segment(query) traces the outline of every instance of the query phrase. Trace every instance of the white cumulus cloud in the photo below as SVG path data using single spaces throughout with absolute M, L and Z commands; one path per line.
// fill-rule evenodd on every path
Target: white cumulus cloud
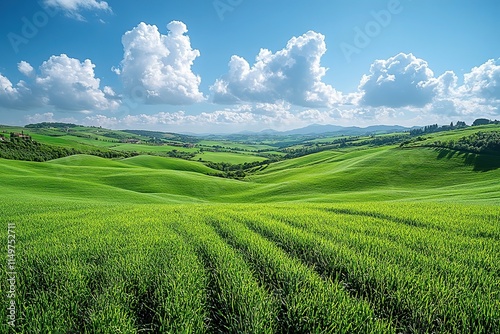
M 190 39 L 186 34 L 188 30 L 184 23 L 177 21 L 172 21 L 167 26 L 169 33 L 165 35 L 161 34 L 156 25 L 149 25 L 143 22 L 123 35 L 122 42 L 124 49 L 124 56 L 119 68 L 112 69 L 122 78 L 124 87 L 132 98 L 136 98 L 140 93 L 140 97 L 147 104 L 161 104 L 184 105 L 203 101 L 205 98 L 199 90 L 201 78 L 193 73 L 191 68 L 195 59 L 200 56 L 200 52 L 191 47 Z
M 448 71 L 435 80 L 436 84 L 436 94 L 433 103 L 424 108 L 431 113 L 452 116 L 458 115 L 484 117 L 495 117 L 500 115 L 500 66 L 497 61 L 490 59 L 482 65 L 472 68 L 470 72 L 464 74 L 463 83 L 460 87 L 457 83 L 458 79 L 454 72 Z
M 86 10 L 95 10 L 107 12 L 112 13 L 112 9 L 106 1 L 96 0 L 44 0 L 44 4 L 47 6 L 64 11 L 67 16 L 83 21 L 84 17 L 80 13 L 81 11 Z
M 369 74 L 362 77 L 359 88 L 362 95 L 359 103 L 366 106 L 379 107 L 383 106 L 396 108 L 411 106 L 422 107 L 431 102 L 435 95 L 435 89 L 436 82 L 433 71 L 429 67 L 425 60 L 417 58 L 412 54 L 407 54 L 401 53 L 386 60 L 376 60 L 371 66 Z
M 0 74 L 0 103 L 5 106 L 9 106 L 16 102 L 19 98 L 19 92 L 17 88 L 13 86 L 12 82 L 6 77 Z
M 34 107 L 50 107 L 64 111 L 76 111 L 91 112 L 95 110 L 112 110 L 120 107 L 120 100 L 111 87 L 106 86 L 101 90 L 100 85 L 100 79 L 95 77 L 94 69 L 95 65 L 88 59 L 82 62 L 77 59 L 62 54 L 58 56 L 52 56 L 40 66 L 37 72 L 28 62 L 22 61 L 18 64 L 18 70 L 23 74 L 29 77 L 28 81 L 20 80 L 15 86 L 7 77 L 0 75 L 0 108 L 28 109 Z
M 327 50 L 324 35 L 310 31 L 301 36 L 290 39 L 285 48 L 275 53 L 263 48 L 256 58 L 255 63 L 251 66 L 244 58 L 234 55 L 229 62 L 229 72 L 214 83 L 211 87 L 214 102 L 224 104 L 244 102 L 254 102 L 273 103 L 280 100 L 286 101 L 295 105 L 309 107 L 321 107 L 328 106 L 340 101 L 342 97 L 333 87 L 322 82 L 322 79 L 326 73 L 327 69 L 321 66 L 321 59 Z
M 493 100 L 497 101 L 500 100 L 500 59 L 498 60 L 490 59 L 482 65 L 475 67 L 468 73 L 464 75 L 464 84 L 460 91 L 464 93 L 472 94 L 480 98 L 487 100 Z
M 0 107 L 18 109 L 22 109 L 31 106 L 36 105 L 31 89 L 25 81 L 21 80 L 15 85 L 6 77 L 0 73 Z
M 116 99 L 113 90 L 109 87 L 105 87 L 103 91 L 100 88 L 100 79 L 95 77 L 94 69 L 95 65 L 88 59 L 82 62 L 77 59 L 71 58 L 64 54 L 58 56 L 52 56 L 40 66 L 40 73 L 36 78 L 35 82 L 37 89 L 41 90 L 41 94 L 45 105 L 50 105 L 60 109 L 77 111 L 94 110 L 109 110 L 117 108 L 120 104 Z
M 25 61 L 21 61 L 18 65 L 18 70 L 24 75 L 29 77 L 33 75 L 34 71 L 33 67 L 27 62 Z

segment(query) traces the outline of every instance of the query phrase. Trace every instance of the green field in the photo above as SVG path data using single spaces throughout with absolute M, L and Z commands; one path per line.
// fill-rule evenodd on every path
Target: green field
M 167 152 L 175 150 L 179 151 L 188 152 L 197 152 L 198 150 L 194 148 L 187 148 L 175 146 L 165 145 L 155 145 L 133 144 L 127 144 L 115 144 L 112 148 L 116 150 L 125 151 L 148 152 Z
M 416 207 L 407 203 L 321 204 L 225 205 L 85 204 L 69 201 L 27 200 L 22 214 L 10 200 L 10 209 L 1 216 L 2 223 L 15 222 L 16 236 L 17 304 L 23 317 L 17 324 L 18 331 L 27 333 L 68 332 L 221 332 L 281 332 L 293 329 L 299 332 L 357 332 L 368 333 L 427 332 L 495 332 L 500 324 L 499 285 L 500 235 L 498 206 L 451 204 L 440 205 L 425 203 Z
M 16 328 L 8 327 L 6 320 L 0 322 L 0 333 L 33 333 L 500 333 L 500 154 L 479 154 L 427 147 L 420 141 L 409 147 L 368 145 L 320 152 L 260 166 L 240 180 L 213 176 L 220 172 L 196 160 L 242 164 L 262 157 L 224 152 L 205 152 L 191 161 L 150 155 L 111 159 L 79 154 L 43 162 L 20 161 L 0 159 L 0 214 L 2 249 L 8 254 L 7 240 L 15 234 L 14 269 L 6 269 L 0 284 L 4 302 L 0 318 L 7 319 L 9 300 L 15 301 Z M 469 135 L 478 129 L 468 129 L 423 136 L 430 142 Z M 7 279 L 12 270 L 16 272 L 14 286 Z M 50 137 L 58 145 L 68 138 Z M 482 127 L 480 131 L 496 131 L 498 127 Z M 89 146 L 91 140 L 74 142 Z M 15 297 L 6 297 L 14 289 Z
M 248 154 L 242 154 L 227 152 L 208 152 L 206 151 L 196 155 L 192 160 L 198 160 L 214 162 L 214 163 L 227 162 L 233 164 L 241 164 L 253 162 L 258 161 L 263 161 L 267 159 L 265 158 L 254 155 Z
M 275 147 L 269 145 L 259 144 L 239 143 L 228 141 L 220 141 L 206 140 L 202 140 L 197 143 L 201 146 L 205 146 L 210 147 L 219 146 L 231 149 L 240 150 L 252 151 L 265 150 L 271 150 L 275 148 Z

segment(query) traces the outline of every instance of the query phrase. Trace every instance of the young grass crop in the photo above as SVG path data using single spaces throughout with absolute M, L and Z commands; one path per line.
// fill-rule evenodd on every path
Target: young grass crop
M 392 331 L 389 323 L 375 319 L 373 312 L 367 304 L 360 300 L 352 300 L 339 285 L 323 280 L 306 266 L 295 259 L 289 257 L 273 244 L 250 230 L 240 223 L 222 219 L 220 214 L 210 219 L 210 221 L 228 242 L 238 248 L 259 274 L 261 280 L 272 289 L 278 299 L 281 300 L 282 308 L 280 316 L 280 327 L 286 332 L 346 333 L 357 332 L 387 333 Z
M 21 314 L 16 330 L 25 333 L 72 332 L 113 333 L 117 332 L 134 333 L 138 330 L 154 332 L 175 332 L 182 328 L 188 332 L 205 332 L 206 302 L 205 294 L 206 276 L 202 265 L 185 241 L 165 226 L 144 224 L 127 215 L 123 215 L 108 208 L 72 210 L 65 209 L 60 216 L 48 213 L 27 216 L 20 221 L 20 231 L 29 231 L 30 235 L 20 232 L 19 241 L 19 288 L 17 299 Z
M 353 296 L 369 300 L 379 316 L 392 320 L 399 330 L 421 332 L 465 332 L 471 330 L 482 332 L 490 332 L 497 328 L 500 314 L 498 310 L 498 271 L 493 268 L 499 256 L 485 256 L 484 248 L 498 255 L 498 243 L 479 240 L 469 240 L 433 230 L 417 228 L 403 224 L 395 224 L 375 218 L 335 215 L 316 209 L 298 211 L 290 210 L 271 213 L 272 219 L 264 217 L 233 214 L 235 218 L 267 237 L 289 253 L 314 266 L 318 272 L 344 285 Z M 473 256 L 465 255 L 464 245 L 471 245 L 467 251 Z M 432 250 L 425 252 L 421 250 L 424 243 Z
M 203 217 L 197 214 L 184 214 L 176 216 L 174 228 L 192 243 L 200 257 L 203 258 L 211 279 L 209 294 L 211 303 L 211 312 L 210 327 L 217 331 L 232 333 L 275 333 L 276 327 L 277 311 L 278 307 L 274 298 L 263 289 L 254 278 L 251 271 L 238 253 L 237 253 L 218 236 L 213 229 L 202 221 Z
M 1 225 L 16 222 L 16 269 L 18 273 L 16 286 L 17 332 L 34 333 L 54 332 L 123 333 L 150 332 L 233 333 L 322 332 L 378 332 L 495 333 L 500 326 L 500 253 L 498 207 L 489 206 L 421 204 L 417 207 L 402 203 L 234 205 L 139 205 L 97 204 L 27 199 L 22 205 L 7 197 L 2 206 Z M 7 291 L 7 280 L 1 280 L 2 291 Z M 1 308 L 0 317 L 6 318 L 6 308 Z M 7 231 L 1 230 L 0 237 L 5 240 Z M 3 323 L 0 331 L 7 332 L 7 325 Z

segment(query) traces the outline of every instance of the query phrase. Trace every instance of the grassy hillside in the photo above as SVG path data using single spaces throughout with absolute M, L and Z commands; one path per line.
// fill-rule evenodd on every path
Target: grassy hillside
M 0 176 L 4 192 L 21 197 L 56 198 L 60 199 L 69 198 L 74 200 L 79 199 L 90 202 L 94 200 L 102 201 L 130 203 L 145 203 L 149 201 L 166 203 L 184 201 L 211 201 L 220 202 L 227 198 L 246 191 L 253 187 L 249 183 L 205 175 L 204 172 L 214 171 L 200 164 L 171 158 L 141 159 L 135 160 L 111 161 L 100 158 L 84 156 L 78 156 L 55 160 L 49 163 L 37 163 L 7 160 L 0 160 L 4 171 Z
M 198 162 L 195 162 L 178 159 L 160 157 L 144 155 L 134 157 L 121 160 L 122 163 L 127 164 L 134 166 L 149 168 L 154 169 L 173 170 L 193 172 L 201 173 L 205 174 L 216 173 L 217 171 L 210 168 Z
M 75 166 L 98 167 L 115 167 L 120 168 L 131 167 L 122 163 L 123 160 L 113 160 L 94 156 L 78 154 L 79 155 L 74 155 L 48 161 L 47 163 L 51 164 L 55 164 L 69 166 Z
M 262 161 L 266 160 L 266 158 L 253 155 L 249 154 L 238 154 L 230 152 L 204 152 L 196 155 L 192 160 L 197 160 L 208 161 L 216 163 L 226 162 L 232 164 L 240 164 L 249 163 L 257 161 Z
M 16 274 L 13 286 L 6 272 L 0 281 L 0 289 L 16 307 L 16 333 L 26 333 L 342 333 L 497 333 L 500 325 L 500 153 L 479 154 L 440 147 L 429 147 L 428 143 L 445 142 L 473 134 L 476 128 L 427 135 L 406 145 L 382 145 L 371 138 L 355 138 L 356 144 L 330 149 L 318 146 L 319 152 L 280 161 L 253 166 L 241 180 L 223 178 L 202 162 L 147 155 L 108 159 L 82 153 L 44 162 L 35 162 L 0 159 L 0 210 L 0 240 L 15 240 L 15 252 L 8 253 L 6 262 Z M 55 129 L 42 129 L 52 134 L 36 134 L 55 145 L 85 147 L 98 140 L 61 134 Z M 222 162 L 240 163 L 261 159 L 256 152 L 205 152 L 202 156 Z M 104 130 L 80 128 L 92 136 Z M 8 307 L 1 307 L 0 318 L 7 319 Z M 10 332 L 5 321 L 0 324 L 0 333 Z M 299 151 L 310 144 L 292 143 Z M 495 131 L 495 127 L 481 127 L 480 131 Z M 114 145 L 140 146 L 110 141 Z
M 178 159 L 149 156 L 139 156 L 126 159 L 114 160 L 82 155 L 68 157 L 45 163 L 33 163 L 4 160 L 1 163 L 5 171 L 0 177 L 4 185 L 13 185 L 11 191 L 27 191 L 40 196 L 46 196 L 49 187 L 54 195 L 78 197 L 78 193 L 92 193 L 94 188 L 98 197 L 108 189 L 121 189 L 120 195 L 110 197 L 115 201 L 119 198 L 126 202 L 132 192 L 138 198 L 147 194 L 145 201 L 153 194 L 169 203 L 170 194 L 177 202 L 180 197 L 190 200 L 222 202 L 315 201 L 420 200 L 428 199 L 450 201 L 497 201 L 500 185 L 497 181 L 500 177 L 500 166 L 495 163 L 499 158 L 481 155 L 452 154 L 439 149 L 425 148 L 402 149 L 395 147 L 376 148 L 346 151 L 327 151 L 275 163 L 263 168 L 243 180 L 227 180 L 208 175 L 218 173 L 200 163 Z M 73 194 L 67 187 L 79 189 Z
M 248 178 L 253 182 L 266 186 L 269 191 L 265 193 L 272 198 L 281 198 L 285 193 L 292 199 L 324 199 L 353 201 L 362 200 L 380 200 L 413 199 L 440 197 L 444 200 L 469 200 L 488 199 L 495 202 L 500 187 L 496 181 L 500 176 L 500 169 L 491 167 L 491 158 L 478 155 L 475 159 L 458 154 L 444 155 L 442 151 L 428 148 L 409 149 L 389 148 L 386 147 L 348 152 L 323 152 L 299 158 L 276 163 Z M 280 190 L 273 189 L 273 185 Z

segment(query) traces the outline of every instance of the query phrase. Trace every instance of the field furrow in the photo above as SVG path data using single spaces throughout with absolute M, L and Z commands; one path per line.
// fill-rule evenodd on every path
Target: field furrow
M 429 331 L 463 332 L 473 328 L 487 332 L 495 329 L 498 323 L 499 313 L 497 308 L 499 280 L 492 272 L 475 268 L 437 256 L 426 256 L 405 246 L 389 240 L 346 229 L 339 228 L 338 217 L 330 215 L 330 222 L 323 217 L 323 223 L 317 223 L 317 212 L 311 212 L 308 220 L 301 213 L 289 212 L 303 219 L 292 220 L 286 217 L 270 219 L 265 217 L 233 214 L 234 217 L 278 245 L 289 254 L 297 257 L 312 266 L 321 274 L 343 284 L 355 297 L 368 299 L 378 315 L 388 319 L 393 319 L 398 328 L 413 328 L 414 332 Z M 412 240 L 411 233 L 407 233 L 406 240 Z M 355 222 L 349 222 L 350 226 L 355 226 Z
M 76 203 L 38 205 L 34 201 L 30 206 L 2 211 L 0 224 L 16 224 L 16 277 L 17 333 L 28 333 L 354 333 L 497 333 L 500 326 L 500 243 L 497 238 L 499 210 L 495 207 L 421 205 L 415 208 L 402 204 L 258 204 L 137 205 L 131 206 Z M 9 289 L 8 280 L 1 280 L 2 294 Z M 420 221 L 424 224 L 406 224 L 405 219 Z M 7 308 L 2 308 L 0 316 L 6 317 Z M 0 232 L 0 238 L 6 238 L 6 230 Z M 438 224 L 442 227 L 436 230 L 431 224 Z
M 287 333 L 293 332 L 300 333 L 306 332 L 323 333 L 346 333 L 357 332 L 388 333 L 393 331 L 388 322 L 376 318 L 370 306 L 363 301 L 352 299 L 342 286 L 324 280 L 310 268 L 296 259 L 290 257 L 275 245 L 238 222 L 221 218 L 213 218 L 209 220 L 220 234 L 232 245 L 238 249 L 258 273 L 262 282 L 272 290 L 282 305 L 279 325 L 282 332 Z
M 277 313 L 279 306 L 273 296 L 260 286 L 242 257 L 221 239 L 210 226 L 205 224 L 199 216 L 189 215 L 188 217 L 184 216 L 180 219 L 175 221 L 175 228 L 188 242 L 192 244 L 200 258 L 203 259 L 206 270 L 210 278 L 209 288 L 207 292 L 210 303 L 210 313 L 207 325 L 211 332 L 240 333 L 276 333 L 276 325 Z

